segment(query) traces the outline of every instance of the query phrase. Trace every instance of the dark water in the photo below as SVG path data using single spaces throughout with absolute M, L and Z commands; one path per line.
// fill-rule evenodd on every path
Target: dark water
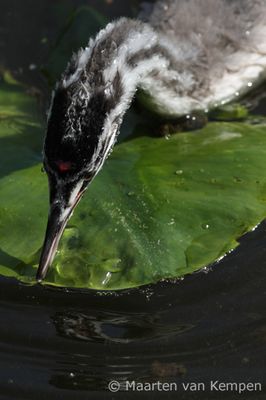
M 117 398 L 120 394 L 111 394 L 107 389 L 108 381 L 115 380 L 122 384 L 126 381 L 149 382 L 174 382 L 177 386 L 177 392 L 149 392 L 140 394 L 148 398 L 203 399 L 266 399 L 266 321 L 265 307 L 266 291 L 266 223 L 262 223 L 255 231 L 245 236 L 237 249 L 208 271 L 194 274 L 176 283 L 166 282 L 139 289 L 112 294 L 89 291 L 74 291 L 37 286 L 29 287 L 7 278 L 0 278 L 0 399 L 56 399 Z M 1 65 L 7 67 L 42 93 L 45 84 L 38 72 L 29 68 L 31 64 L 40 64 L 49 50 L 40 46 L 40 39 L 45 36 L 50 40 L 56 35 L 61 17 L 51 11 L 55 4 L 65 9 L 66 14 L 73 5 L 90 4 L 114 17 L 121 14 L 133 15 L 136 2 L 113 1 L 112 5 L 97 1 L 1 1 L 0 30 Z M 228 391 L 212 392 L 208 389 L 211 380 L 225 382 L 260 382 L 263 391 L 238 393 Z M 206 391 L 184 391 L 183 382 L 204 382 Z M 126 395 L 130 397 L 138 395 L 130 390 Z M 257 110 L 263 111 L 265 104 L 260 103 Z

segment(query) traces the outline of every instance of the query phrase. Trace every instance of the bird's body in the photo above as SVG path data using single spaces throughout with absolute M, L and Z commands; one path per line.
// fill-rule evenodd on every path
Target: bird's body
M 114 145 L 123 117 L 139 87 L 145 95 L 147 104 L 156 112 L 169 118 L 173 118 L 199 110 L 205 111 L 218 105 L 228 102 L 244 93 L 266 76 L 266 1 L 259 0 L 163 0 L 150 7 L 147 23 L 147 13 L 142 14 L 142 21 L 123 18 L 111 23 L 89 42 L 88 47 L 79 51 L 73 57 L 55 88 L 48 117 L 48 126 L 44 149 L 44 165 L 49 177 L 51 210 L 38 275 L 39 280 L 44 277 L 47 269 L 52 260 L 59 240 L 67 221 L 88 185 L 98 172 Z
M 168 99 L 162 98 L 158 108 L 169 115 L 183 114 L 198 110 L 208 110 L 218 105 L 224 104 L 242 95 L 252 87 L 266 77 L 266 0 L 164 0 L 156 3 L 149 17 L 149 23 L 159 33 L 164 45 L 175 59 L 174 69 L 177 76 L 176 85 L 172 79 L 171 86 L 175 92 L 171 96 L 168 92 Z M 181 94 L 179 80 L 186 83 Z M 152 84 L 148 90 L 152 95 Z M 161 91 L 165 92 L 162 82 Z M 160 98 L 156 92 L 154 98 Z

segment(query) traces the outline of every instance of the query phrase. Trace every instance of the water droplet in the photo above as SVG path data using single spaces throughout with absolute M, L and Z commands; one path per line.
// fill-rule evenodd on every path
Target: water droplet
M 34 64 L 30 64 L 29 66 L 29 70 L 33 71 L 34 70 L 38 67 Z
M 105 285 L 110 281 L 112 274 L 111 272 L 107 272 L 107 273 L 103 281 L 102 280 L 102 285 Z
M 69 375 L 71 378 L 75 377 L 75 375 L 72 371 Z
M 239 96 L 240 95 L 239 92 L 235 92 L 235 96 Z
M 251 231 L 252 231 L 252 232 L 256 230 L 259 225 L 260 224 L 258 224 L 254 226 Z
M 190 115 L 186 115 L 186 119 L 190 119 Z
M 133 192 L 129 192 L 126 194 L 130 197 L 134 196 L 136 194 Z
M 252 87 L 253 83 L 252 82 L 248 82 L 247 86 L 250 87 Z
M 234 181 L 238 183 L 242 182 L 242 179 L 240 177 L 236 176 L 234 176 Z
M 168 224 L 169 225 L 174 225 L 175 223 L 175 221 L 173 217 Z
M 183 170 L 176 170 L 175 173 L 177 175 L 182 175 L 183 174 Z
M 166 140 L 170 140 L 171 135 L 166 135 L 164 136 Z
M 201 227 L 206 230 L 207 228 L 208 230 L 210 226 L 208 225 L 210 224 L 202 224 Z

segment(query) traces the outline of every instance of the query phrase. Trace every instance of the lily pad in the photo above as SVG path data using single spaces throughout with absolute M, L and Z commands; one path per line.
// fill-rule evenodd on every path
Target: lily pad
M 239 103 L 230 103 L 221 107 L 213 109 L 210 113 L 209 116 L 211 119 L 223 121 L 238 121 L 246 119 L 248 116 L 248 109 L 243 105 Z
M 266 124 L 254 125 L 246 123 L 210 123 L 200 131 L 173 135 L 170 139 L 150 137 L 144 125 L 137 128 L 138 137 L 118 145 L 96 179 L 92 183 L 69 223 L 61 242 L 58 253 L 44 283 L 66 286 L 99 289 L 122 289 L 150 283 L 166 278 L 178 278 L 208 265 L 223 256 L 238 245 L 237 239 L 260 222 L 266 216 Z M 1 178 L 0 183 L 0 271 L 1 275 L 17 277 L 21 281 L 33 283 L 44 234 L 48 209 L 48 191 L 46 175 L 41 172 L 40 162 L 42 127 L 34 100 L 19 85 L 3 83 L 0 87 L 0 141 Z
M 0 178 L 12 172 L 40 163 L 41 159 L 42 134 L 41 117 L 35 100 L 33 97 L 26 95 L 26 89 L 10 79 L 9 74 L 5 74 L 5 81 L 1 83 L 0 90 Z

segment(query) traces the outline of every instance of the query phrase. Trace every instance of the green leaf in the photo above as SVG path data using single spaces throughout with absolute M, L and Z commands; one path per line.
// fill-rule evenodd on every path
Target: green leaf
M 6 74 L 7 79 L 9 83 L 5 82 L 1 83 L 0 98 L 0 178 L 14 171 L 28 167 L 39 163 L 41 159 L 42 133 L 41 120 L 35 99 L 25 94 L 25 89 L 14 81 L 10 84 L 10 75 Z
M 237 103 L 230 103 L 223 106 L 211 110 L 209 116 L 211 119 L 223 121 L 238 121 L 246 119 L 248 116 L 248 110 L 244 105 Z
M 92 183 L 67 227 L 54 262 L 48 273 L 46 283 L 57 285 L 98 289 L 119 289 L 133 287 L 157 281 L 166 278 L 177 278 L 201 268 L 215 261 L 237 246 L 237 239 L 261 221 L 266 216 L 266 124 L 254 125 L 246 123 L 220 123 L 210 123 L 200 131 L 173 135 L 170 139 L 149 137 L 144 127 L 137 127 L 138 138 L 118 145 L 98 176 Z M 14 276 L 23 281 L 33 283 L 44 234 L 48 209 L 48 191 L 46 175 L 41 172 L 40 158 L 42 130 L 34 100 L 25 93 L 24 89 L 15 84 L 3 83 L 0 88 L 0 158 L 1 164 L 0 195 L 0 274 L 7 276 Z

